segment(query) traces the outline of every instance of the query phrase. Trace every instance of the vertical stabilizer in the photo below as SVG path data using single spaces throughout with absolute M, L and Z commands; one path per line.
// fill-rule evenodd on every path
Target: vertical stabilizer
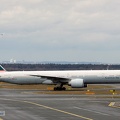
M 6 71 L 0 64 L 0 72 L 5 72 Z

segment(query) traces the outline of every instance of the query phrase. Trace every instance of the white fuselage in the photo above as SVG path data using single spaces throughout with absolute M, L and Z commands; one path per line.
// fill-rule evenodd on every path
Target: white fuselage
M 103 84 L 116 83 L 120 83 L 120 70 L 87 70 L 81 71 L 83 70 L 77 71 L 79 70 L 76 70 L 72 71 L 22 71 L 6 72 L 1 72 L 0 75 L 0 81 L 5 82 L 7 82 L 17 84 L 55 84 L 60 82 L 65 83 L 67 83 L 73 79 L 83 79 L 85 85 L 86 84 Z M 65 78 L 65 80 L 59 81 L 56 78 L 56 81 L 51 79 L 40 77 L 37 76 L 44 76 L 60 78 Z

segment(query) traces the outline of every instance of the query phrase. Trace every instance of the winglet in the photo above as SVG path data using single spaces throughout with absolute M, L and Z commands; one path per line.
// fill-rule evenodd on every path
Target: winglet
M 0 72 L 5 72 L 6 71 L 0 64 Z

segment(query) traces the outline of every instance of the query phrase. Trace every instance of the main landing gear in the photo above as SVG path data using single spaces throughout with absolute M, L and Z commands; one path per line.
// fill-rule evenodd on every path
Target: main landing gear
M 54 87 L 54 91 L 65 91 L 66 89 L 64 86 L 63 88 L 63 84 L 59 84 L 61 85 L 56 85 L 58 86 Z
M 62 87 L 54 87 L 54 91 L 63 91 L 61 90 L 65 91 L 67 89 L 64 87 L 60 88 Z

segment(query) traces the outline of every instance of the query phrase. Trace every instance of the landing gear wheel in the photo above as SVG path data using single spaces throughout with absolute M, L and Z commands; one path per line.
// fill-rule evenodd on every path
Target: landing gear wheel
M 57 89 L 57 87 L 54 87 L 54 91 L 58 90 Z
M 67 89 L 64 87 L 61 89 L 65 91 Z
M 67 89 L 64 87 L 60 88 L 62 87 L 54 87 L 54 91 L 63 91 L 61 90 L 65 91 Z

